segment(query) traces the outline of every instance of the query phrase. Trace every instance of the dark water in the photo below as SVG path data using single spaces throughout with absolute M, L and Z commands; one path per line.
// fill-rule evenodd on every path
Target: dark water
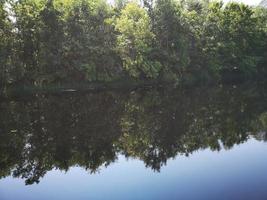
M 93 93 L 62 93 L 50 95 L 46 94 L 28 95 L 2 100 L 0 106 L 0 200 L 56 200 L 60 199 L 133 200 L 174 200 L 178 199 L 187 200 L 243 200 L 250 199 L 267 200 L 267 90 L 264 85 L 250 86 L 234 86 L 187 89 L 151 89 L 131 91 L 116 91 Z

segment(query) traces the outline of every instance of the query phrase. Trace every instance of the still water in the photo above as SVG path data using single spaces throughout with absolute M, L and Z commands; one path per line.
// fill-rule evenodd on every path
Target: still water
M 96 200 L 163 200 L 167 199 L 172 200 L 214 200 L 267 200 L 267 194 L 267 88 L 263 85 L 251 86 L 243 85 L 208 88 L 182 89 L 154 88 L 131 91 L 107 91 L 91 93 L 69 92 L 54 94 L 34 94 L 20 95 L 1 100 L 0 107 L 0 200 L 57 200 L 61 199 Z

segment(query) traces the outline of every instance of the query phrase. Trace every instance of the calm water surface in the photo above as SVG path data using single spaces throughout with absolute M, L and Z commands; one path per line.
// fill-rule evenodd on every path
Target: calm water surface
M 187 89 L 151 89 L 131 91 L 110 91 L 94 93 L 79 93 L 39 94 L 23 95 L 6 99 L 0 101 L 0 200 L 37 200 L 79 199 L 108 200 L 163 200 L 167 199 L 198 200 L 244 200 L 248 199 L 267 200 L 267 87 L 259 86 L 222 87 Z

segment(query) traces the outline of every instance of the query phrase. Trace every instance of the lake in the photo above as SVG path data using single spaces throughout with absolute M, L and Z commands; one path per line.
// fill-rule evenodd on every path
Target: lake
M 177 88 L 164 87 L 130 90 L 119 90 L 92 92 L 75 92 L 71 90 L 52 94 L 46 93 L 31 93 L 23 94 L 0 99 L 0 200 L 56 200 L 60 199 L 69 200 L 73 199 L 82 200 L 166 200 L 206 200 L 210 199 L 223 200 L 267 200 L 267 194 L 267 87 L 263 84 L 246 84 L 211 87 Z

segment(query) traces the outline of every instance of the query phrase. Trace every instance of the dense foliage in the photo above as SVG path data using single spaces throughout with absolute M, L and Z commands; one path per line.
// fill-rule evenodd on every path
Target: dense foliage
M 108 81 L 122 79 L 143 80 L 186 81 L 219 80 L 247 78 L 253 78 L 266 73 L 267 53 L 267 9 L 250 7 L 243 4 L 231 3 L 224 5 L 221 1 L 169 0 L 145 0 L 141 2 L 121 0 L 115 1 L 115 5 L 110 5 L 104 0 L 0 0 L 0 73 L 1 89 L 4 85 L 17 84 L 43 85 L 54 83 L 68 83 L 92 81 Z

